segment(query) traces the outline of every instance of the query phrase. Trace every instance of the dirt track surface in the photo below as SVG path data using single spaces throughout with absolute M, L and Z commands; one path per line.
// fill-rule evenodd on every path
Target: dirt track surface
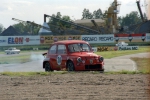
M 150 58 L 150 52 L 144 52 L 146 53 L 141 53 L 133 54 L 122 56 L 111 58 L 114 59 L 129 59 L 133 57 L 142 58 Z
M 86 72 L 80 73 L 82 72 L 76 72 L 78 73 L 57 74 L 52 74 L 48 76 L 30 76 L 26 77 L 24 76 L 18 77 L 20 76 L 15 76 L 13 77 L 0 75 L 0 100 L 150 100 L 148 92 L 148 89 L 150 92 L 150 83 L 148 79 L 150 77 L 147 75 L 138 74 L 132 75 L 120 74 L 116 75 L 100 73 L 94 74 L 91 72 Z

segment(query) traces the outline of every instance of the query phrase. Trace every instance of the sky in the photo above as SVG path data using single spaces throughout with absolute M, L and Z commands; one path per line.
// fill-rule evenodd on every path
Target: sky
M 11 25 L 17 24 L 18 22 L 11 19 L 14 18 L 26 21 L 33 21 L 38 24 L 40 24 L 42 25 L 44 21 L 44 14 L 50 15 L 55 14 L 57 14 L 57 12 L 60 12 L 62 16 L 66 15 L 70 16 L 70 18 L 74 20 L 81 19 L 82 17 L 82 13 L 84 8 L 89 9 L 89 10 L 91 13 L 95 10 L 97 10 L 100 8 L 102 11 L 103 12 L 108 9 L 108 8 L 110 5 L 114 0 L 0 0 L 0 24 L 3 25 L 4 28 L 8 28 Z M 124 16 L 132 11 L 138 11 L 137 7 L 136 0 L 117 0 L 121 3 L 120 10 L 120 14 L 119 12 L 118 16 Z M 144 5 L 144 0 L 141 0 L 141 5 Z M 145 11 L 145 7 L 142 7 L 143 12 Z

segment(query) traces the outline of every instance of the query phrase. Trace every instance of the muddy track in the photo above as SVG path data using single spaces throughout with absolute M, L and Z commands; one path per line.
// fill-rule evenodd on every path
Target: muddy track
M 149 77 L 148 75 L 136 74 L 132 75 L 122 74 L 115 75 L 102 73 L 94 74 L 91 72 L 79 72 L 75 73 L 59 74 L 54 74 L 47 76 L 32 76 L 28 77 L 22 76 L 21 77 L 17 76 L 12 77 L 8 76 L 0 75 L 0 100 L 150 100 L 149 97 L 148 91 L 150 91 L 150 83 L 148 79 Z

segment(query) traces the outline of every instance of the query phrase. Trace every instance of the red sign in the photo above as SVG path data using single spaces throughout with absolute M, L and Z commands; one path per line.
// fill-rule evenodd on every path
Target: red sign
M 40 37 L 40 43 L 44 43 L 44 37 Z
M 26 38 L 26 42 L 29 42 L 29 38 Z

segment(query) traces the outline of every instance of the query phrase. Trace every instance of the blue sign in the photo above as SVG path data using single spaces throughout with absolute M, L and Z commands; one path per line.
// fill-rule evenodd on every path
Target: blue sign
M 9 37 L 8 40 L 8 44 L 23 44 L 23 37 Z

